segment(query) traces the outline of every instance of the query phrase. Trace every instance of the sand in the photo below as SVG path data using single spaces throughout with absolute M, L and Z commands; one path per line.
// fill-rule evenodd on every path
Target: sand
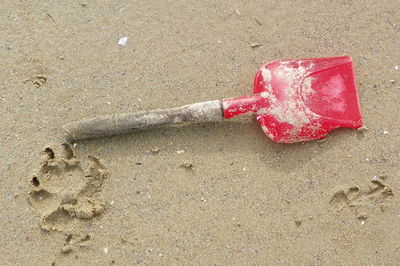
M 227 265 L 260 264 L 277 265 L 396 265 L 400 259 L 399 138 L 400 54 L 400 2 L 395 0 L 369 1 L 142 1 L 58 1 L 2 0 L 0 4 L 0 181 L 0 265 L 129 265 L 133 264 L 162 265 Z M 325 142 L 311 142 L 288 145 L 274 143 L 265 136 L 256 121 L 243 117 L 224 122 L 154 130 L 64 145 L 63 125 L 68 122 L 95 116 L 180 106 L 191 103 L 251 94 L 253 76 L 260 65 L 275 59 L 318 57 L 347 55 L 353 58 L 364 121 L 369 130 L 364 132 L 342 129 L 331 133 Z M 118 45 L 119 40 L 126 36 L 128 40 L 125 46 Z

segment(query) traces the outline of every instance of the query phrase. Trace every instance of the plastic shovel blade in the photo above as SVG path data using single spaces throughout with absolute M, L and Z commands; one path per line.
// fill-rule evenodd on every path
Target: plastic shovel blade
M 326 138 L 327 133 L 338 127 L 357 128 L 362 127 L 362 120 L 356 87 L 352 61 L 350 57 L 332 57 L 330 58 L 302 59 L 274 61 L 262 66 L 256 74 L 254 81 L 254 93 L 261 96 L 265 101 L 257 100 L 266 106 L 257 105 L 256 117 L 266 135 L 276 142 L 288 143 Z

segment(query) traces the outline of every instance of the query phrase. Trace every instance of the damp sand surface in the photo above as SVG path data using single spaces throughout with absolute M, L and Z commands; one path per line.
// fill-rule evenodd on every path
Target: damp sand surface
M 395 11 L 400 9 L 400 1 L 235 1 L 77 1 L 17 1 L 5 0 L 0 3 L 0 173 L 0 265 L 125 265 L 129 264 L 166 265 L 241 265 L 245 264 L 298 265 L 397 265 L 400 258 L 399 136 L 400 52 L 400 18 Z M 363 116 L 367 131 L 336 130 L 324 141 L 285 145 L 272 142 L 263 133 L 256 121 L 247 116 L 224 122 L 160 129 L 66 144 L 62 127 L 65 123 L 95 116 L 181 106 L 196 102 L 251 94 L 254 74 L 261 65 L 271 60 L 344 55 L 353 58 Z M 126 44 L 118 45 L 119 40 L 125 37 Z

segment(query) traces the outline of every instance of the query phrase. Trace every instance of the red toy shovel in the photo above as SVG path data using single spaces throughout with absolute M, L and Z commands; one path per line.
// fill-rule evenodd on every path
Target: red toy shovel
M 271 62 L 261 67 L 256 74 L 254 81 L 254 94 L 250 96 L 197 103 L 176 108 L 105 116 L 93 118 L 67 124 L 63 127 L 67 133 L 67 138 L 73 140 L 108 136 L 170 124 L 218 121 L 245 113 L 255 113 L 257 119 L 266 135 L 276 142 L 289 143 L 319 139 L 324 138 L 332 130 L 339 127 L 358 128 L 362 126 L 362 121 L 351 57 L 332 57 L 327 58 L 284 60 Z

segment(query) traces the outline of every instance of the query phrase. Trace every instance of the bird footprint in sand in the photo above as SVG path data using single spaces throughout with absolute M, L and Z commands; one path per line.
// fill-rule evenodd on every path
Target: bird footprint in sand
M 28 198 L 30 203 L 42 216 L 40 224 L 41 228 L 45 230 L 53 230 L 67 233 L 69 240 L 66 242 L 70 243 L 71 238 L 80 238 L 83 232 L 79 229 L 90 219 L 100 214 L 104 211 L 105 204 L 101 194 L 104 180 L 108 177 L 108 173 L 104 165 L 95 157 L 89 155 L 89 166 L 87 171 L 84 170 L 80 162 L 75 156 L 71 148 L 67 143 L 61 144 L 61 152 L 56 152 L 54 148 L 49 147 L 45 148 L 44 153 L 46 157 L 39 170 L 30 180 L 30 192 Z M 85 233 L 82 242 L 88 238 Z
M 393 191 L 390 187 L 383 183 L 384 178 L 380 177 L 382 178 L 376 180 L 372 180 L 369 184 L 368 189 L 362 189 L 357 186 L 352 186 L 346 189 L 338 189 L 333 195 L 330 200 L 330 204 L 338 210 L 342 210 L 345 206 L 355 211 L 358 217 L 363 217 L 365 212 L 372 208 L 372 209 L 379 205 L 381 206 L 381 211 L 384 206 L 383 204 L 388 198 L 394 195 Z

